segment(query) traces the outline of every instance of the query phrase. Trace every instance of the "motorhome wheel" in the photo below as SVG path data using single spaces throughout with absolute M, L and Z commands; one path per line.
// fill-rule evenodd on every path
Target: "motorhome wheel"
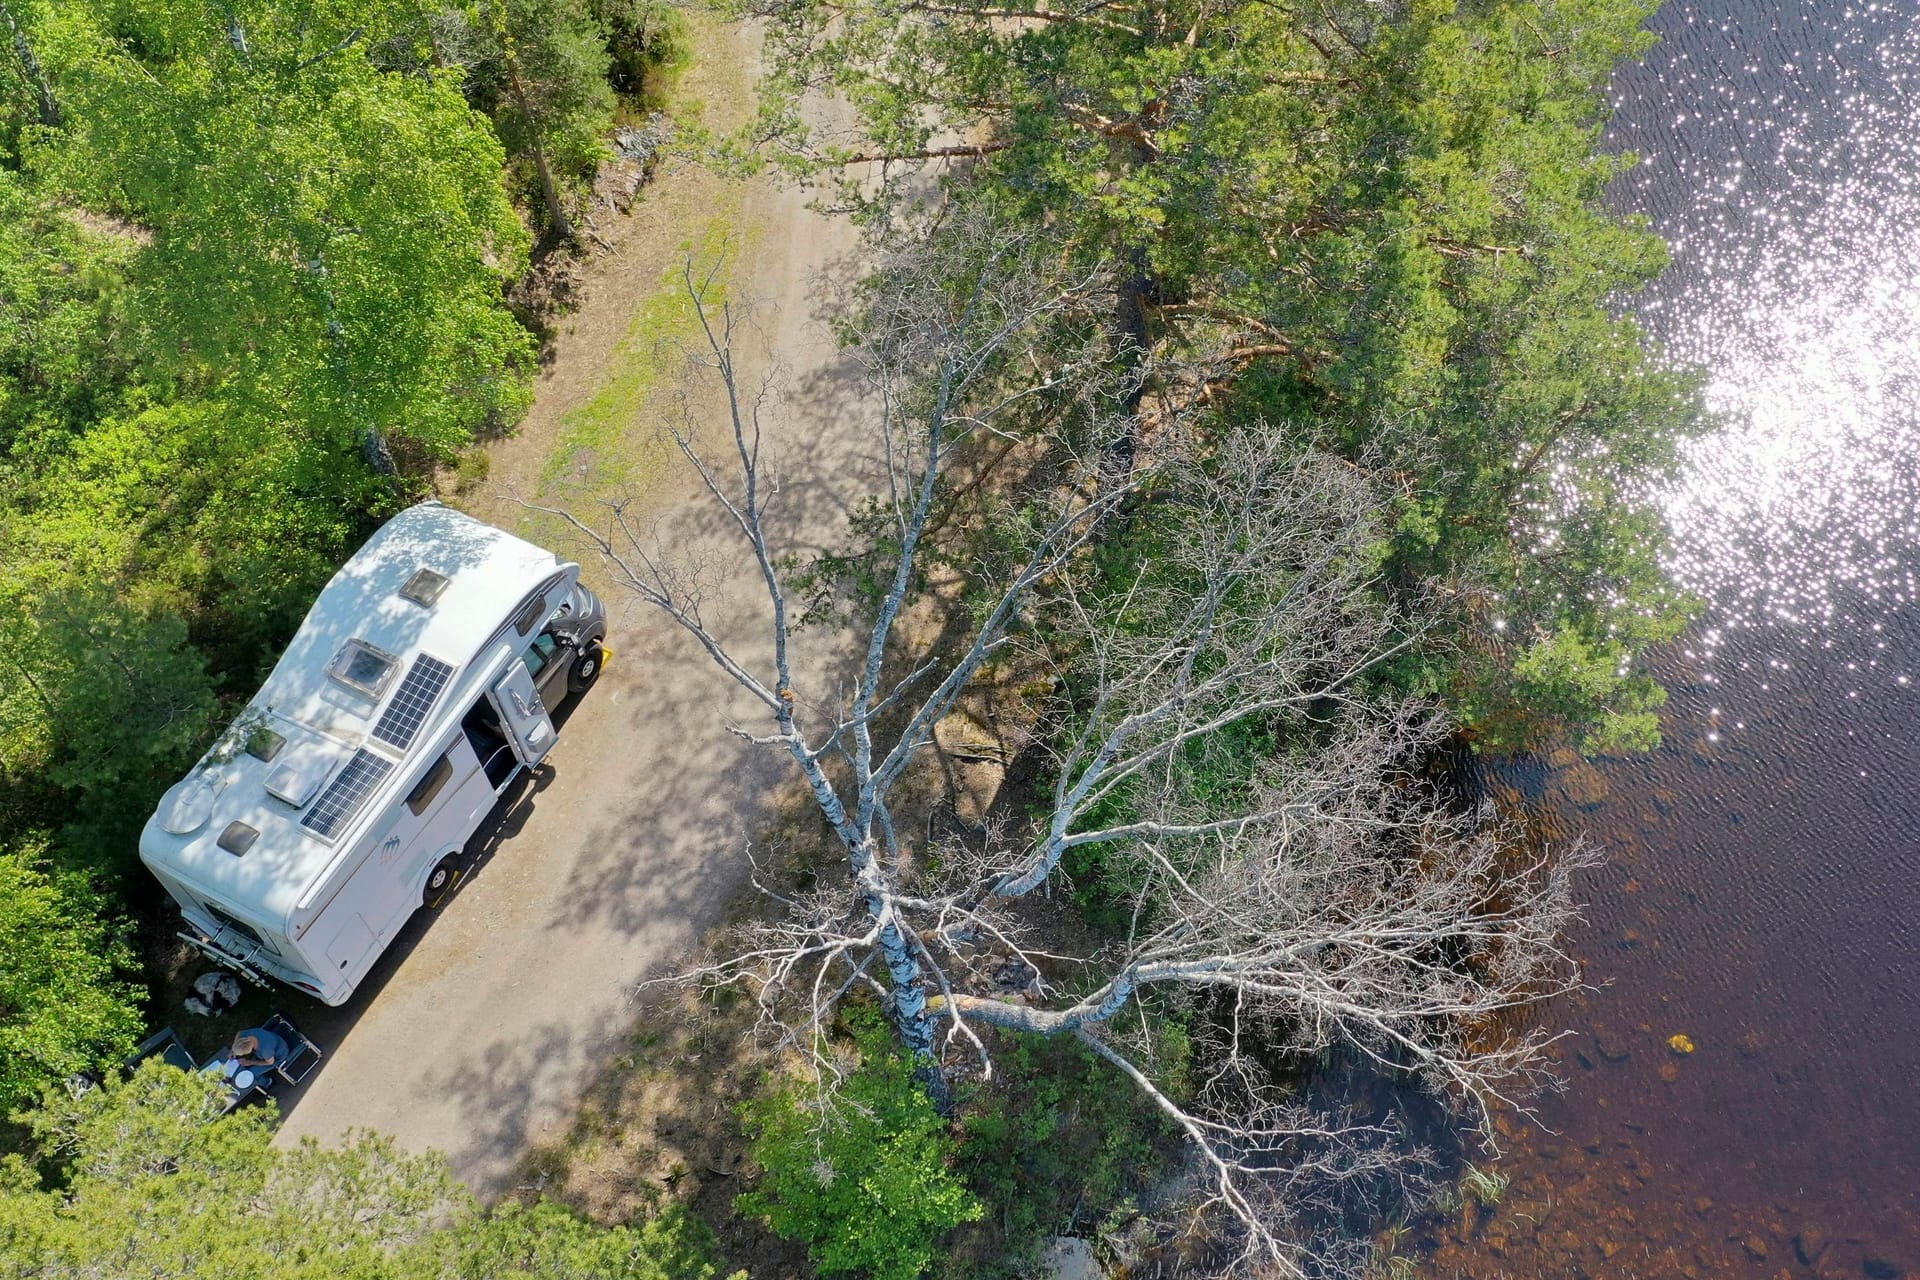
M 568 679 L 569 690 L 573 693 L 582 693 L 592 686 L 599 676 L 604 660 L 604 654 L 598 638 L 587 645 L 576 658 Z
M 440 860 L 434 867 L 426 881 L 423 893 L 423 902 L 429 906 L 435 906 L 456 877 L 458 872 L 458 855 L 450 854 Z

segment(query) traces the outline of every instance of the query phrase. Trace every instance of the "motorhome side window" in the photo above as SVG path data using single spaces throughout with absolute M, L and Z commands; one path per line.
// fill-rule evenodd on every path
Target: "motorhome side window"
M 429 808 L 447 781 L 452 777 L 453 769 L 449 755 L 443 754 L 407 797 L 405 802 L 413 815 L 419 816 Z
M 543 592 L 525 605 L 515 619 L 514 626 L 518 635 L 524 637 L 532 633 L 535 628 L 547 618 L 549 611 L 546 594 Z

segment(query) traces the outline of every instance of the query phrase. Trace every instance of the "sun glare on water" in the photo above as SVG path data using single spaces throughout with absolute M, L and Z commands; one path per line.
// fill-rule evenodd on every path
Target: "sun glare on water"
M 1755 97 L 1751 129 L 1691 139 L 1703 173 L 1731 147 L 1753 162 L 1734 166 L 1765 181 L 1694 185 L 1691 202 L 1656 220 L 1674 248 L 1671 275 L 1642 302 L 1642 318 L 1675 357 L 1708 370 L 1708 399 L 1723 425 L 1688 446 L 1684 470 L 1660 495 L 1674 539 L 1669 567 L 1680 584 L 1706 600 L 1713 630 L 1784 627 L 1822 639 L 1866 631 L 1920 595 L 1920 134 L 1914 130 L 1911 88 L 1920 87 L 1920 27 L 1895 23 L 1870 46 L 1837 54 L 1824 102 L 1790 108 Z M 1857 88 L 1866 75 L 1877 82 L 1871 95 Z

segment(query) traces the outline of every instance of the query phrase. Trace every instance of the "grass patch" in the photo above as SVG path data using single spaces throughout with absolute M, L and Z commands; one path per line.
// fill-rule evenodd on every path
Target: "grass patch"
M 484 484 L 491 472 L 492 457 L 484 445 L 475 445 L 461 451 L 455 466 L 453 478 L 455 492 L 464 495 Z
M 658 476 L 673 447 L 661 431 L 642 430 L 642 420 L 657 389 L 681 369 L 687 349 L 701 341 L 696 303 L 686 290 L 681 263 L 663 272 L 658 289 L 639 306 L 608 364 L 603 382 L 590 398 L 563 415 L 554 449 L 541 472 L 540 491 L 544 498 L 563 490 L 586 496 L 600 496 L 615 490 L 625 492 Z M 723 207 L 684 248 L 698 280 L 710 276 L 709 306 L 724 300 L 742 247 L 737 229 L 738 193 L 728 192 Z

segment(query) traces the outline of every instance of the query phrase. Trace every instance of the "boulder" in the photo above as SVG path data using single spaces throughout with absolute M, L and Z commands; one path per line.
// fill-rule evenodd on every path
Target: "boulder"
M 1581 762 L 1568 766 L 1562 771 L 1558 779 L 1559 786 L 1569 800 L 1581 808 L 1591 808 L 1604 802 L 1610 794 L 1610 784 L 1601 771 L 1591 764 Z
M 1095 1256 L 1091 1241 L 1081 1238 L 1061 1236 L 1052 1238 L 1041 1256 L 1042 1275 L 1049 1280 L 1104 1280 L 1105 1273 Z

